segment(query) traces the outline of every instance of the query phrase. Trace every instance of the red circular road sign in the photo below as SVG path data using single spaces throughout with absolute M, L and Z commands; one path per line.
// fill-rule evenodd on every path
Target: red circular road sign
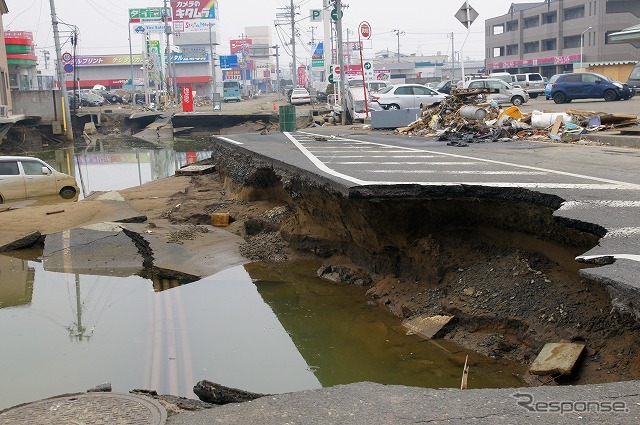
M 371 36 L 371 27 L 369 23 L 365 21 L 364 21 L 360 23 L 359 28 L 359 32 L 361 37 L 365 39 L 369 39 Z
M 65 62 L 70 62 L 72 59 L 72 55 L 68 52 L 66 52 L 62 54 L 62 60 Z
M 336 74 L 340 74 L 341 72 L 340 66 L 335 66 L 334 69 L 334 73 Z

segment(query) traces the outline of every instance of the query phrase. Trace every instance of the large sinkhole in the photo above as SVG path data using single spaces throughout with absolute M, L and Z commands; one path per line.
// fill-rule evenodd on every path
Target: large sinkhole
M 586 343 L 588 356 L 581 364 L 578 374 L 563 381 L 585 383 L 637 378 L 640 374 L 637 358 L 638 325 L 633 318 L 612 309 L 611 298 L 604 285 L 581 278 L 580 269 L 587 267 L 574 259 L 598 244 L 605 231 L 597 225 L 556 217 L 553 212 L 563 203 L 561 198 L 522 189 L 399 186 L 354 187 L 348 195 L 289 176 L 274 179 L 275 171 L 262 168 L 240 186 L 248 200 L 261 198 L 260 193 L 285 197 L 291 212 L 279 224 L 279 233 L 293 249 L 321 258 L 324 264 L 354 269 L 356 275 L 368 274 L 370 284 L 363 295 L 370 304 L 388 309 L 401 319 L 427 314 L 455 316 L 456 320 L 443 337 L 494 358 L 507 358 L 527 364 L 531 363 L 545 343 L 578 341 Z M 251 228 L 258 232 L 274 232 L 273 223 L 261 227 L 252 221 Z M 619 356 L 620 347 L 624 347 L 626 357 Z

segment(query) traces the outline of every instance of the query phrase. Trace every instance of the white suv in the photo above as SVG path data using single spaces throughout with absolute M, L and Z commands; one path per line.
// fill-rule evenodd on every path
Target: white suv
M 513 84 L 521 86 L 525 90 L 529 93 L 530 97 L 535 99 L 540 95 L 544 94 L 545 84 L 542 76 L 538 73 L 522 73 L 513 75 Z

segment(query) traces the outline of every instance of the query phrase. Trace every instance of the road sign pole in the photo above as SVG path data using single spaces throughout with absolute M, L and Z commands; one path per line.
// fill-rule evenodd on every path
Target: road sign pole
M 370 25 L 366 22 L 361 22 L 359 26 L 358 36 L 358 40 L 360 57 L 360 61 L 362 76 L 364 97 L 365 109 L 365 117 L 368 118 L 369 116 L 367 93 L 364 64 L 362 50 L 362 45 L 361 36 L 366 36 L 364 37 L 369 38 L 371 33 L 371 29 Z

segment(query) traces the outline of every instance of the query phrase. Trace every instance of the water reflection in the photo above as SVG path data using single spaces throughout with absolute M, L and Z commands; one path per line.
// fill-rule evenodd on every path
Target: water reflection
M 173 175 L 177 169 L 204 159 L 210 158 L 211 150 L 207 148 L 207 144 L 200 140 L 182 141 L 177 145 L 171 144 L 158 148 L 149 148 L 128 144 L 111 146 L 100 143 L 90 148 L 80 148 L 70 147 L 62 149 L 46 150 L 35 152 L 8 152 L 9 155 L 17 154 L 35 156 L 50 164 L 58 171 L 74 176 L 81 190 L 80 200 L 95 191 L 102 191 L 119 190 L 140 185 L 150 181 Z M 54 202 L 65 202 L 61 197 L 57 196 L 49 199 L 30 200 L 26 205 L 31 203 L 48 204 Z
M 153 389 L 161 393 L 196 398 L 191 390 L 196 381 L 204 379 L 257 392 L 279 393 L 321 387 L 318 381 L 270 308 L 265 304 L 244 268 L 237 267 L 190 284 L 172 287 L 156 293 L 155 282 L 136 276 L 123 277 L 49 272 L 38 262 L 0 255 L 0 336 L 3 346 L 0 368 L 0 409 L 21 403 L 69 392 L 83 391 L 102 382 L 111 382 L 115 391 L 128 391 L 135 388 Z M 31 258 L 37 258 L 38 252 L 32 252 Z

